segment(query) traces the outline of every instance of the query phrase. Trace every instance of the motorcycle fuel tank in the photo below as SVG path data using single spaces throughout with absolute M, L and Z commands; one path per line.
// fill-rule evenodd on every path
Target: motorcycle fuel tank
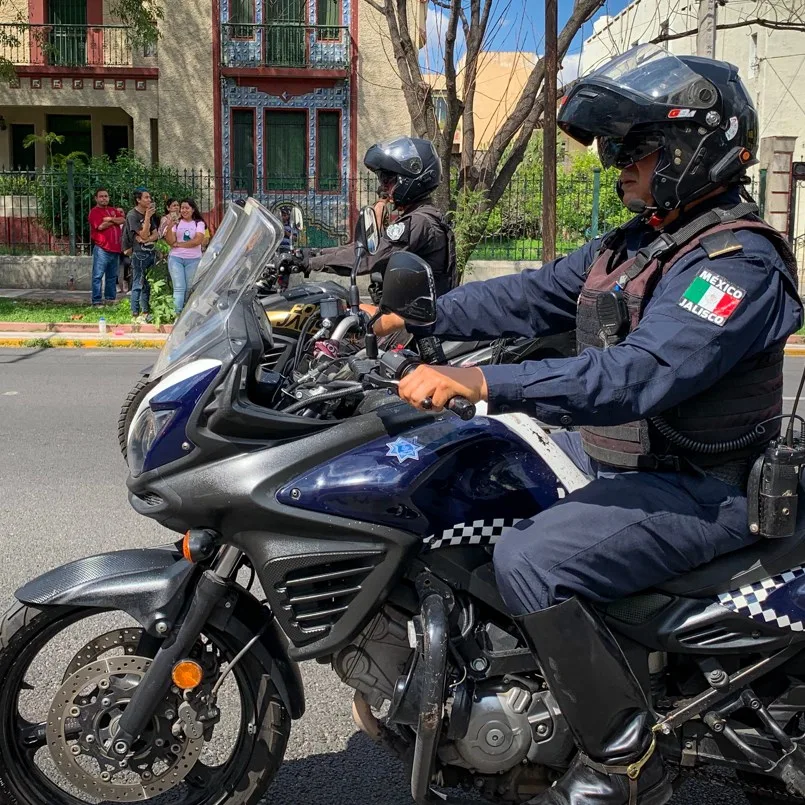
M 442 415 L 429 424 L 371 441 L 345 453 L 293 479 L 277 492 L 277 499 L 283 504 L 316 512 L 395 527 L 427 537 L 441 534 L 459 524 L 479 523 L 491 515 L 511 521 L 534 515 L 563 497 L 564 490 L 556 475 L 544 460 L 504 425 L 492 418 L 478 417 L 466 423 L 451 415 Z

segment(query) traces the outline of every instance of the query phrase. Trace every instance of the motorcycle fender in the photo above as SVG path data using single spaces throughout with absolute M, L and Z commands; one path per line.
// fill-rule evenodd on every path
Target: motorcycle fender
M 187 598 L 185 592 L 198 566 L 184 560 L 173 544 L 156 548 L 124 550 L 83 558 L 47 572 L 19 588 L 14 595 L 21 602 L 35 607 L 58 606 L 83 607 L 120 610 L 130 615 L 150 633 L 158 636 L 154 624 L 164 620 L 170 627 L 179 615 Z M 253 649 L 259 653 L 261 662 L 270 674 L 291 717 L 300 718 L 305 708 L 303 688 L 298 666 L 288 656 L 287 643 L 276 622 L 272 620 Z M 238 596 L 234 617 L 248 628 L 251 634 L 258 634 L 265 626 L 268 612 L 244 590 L 237 588 Z
M 18 601 L 38 607 L 51 606 L 74 606 L 104 609 L 113 608 L 126 612 L 136 620 L 151 634 L 158 635 L 154 624 L 164 620 L 170 627 L 179 614 L 185 599 L 183 593 L 194 574 L 196 566 L 182 558 L 173 544 L 156 548 L 123 550 L 83 558 L 51 570 L 22 586 L 15 594 Z

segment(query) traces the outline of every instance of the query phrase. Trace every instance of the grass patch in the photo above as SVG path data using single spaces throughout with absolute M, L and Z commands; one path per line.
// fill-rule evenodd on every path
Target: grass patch
M 51 348 L 54 346 L 49 339 L 45 338 L 31 338 L 23 342 L 22 346 L 28 348 L 38 348 L 42 349 L 47 348 Z
M 10 321 L 40 323 L 97 323 L 102 316 L 106 319 L 107 324 L 122 324 L 131 322 L 131 310 L 129 300 L 123 299 L 107 307 L 93 307 L 89 305 L 66 304 L 49 301 L 34 301 L 19 299 L 0 298 L 0 321 Z

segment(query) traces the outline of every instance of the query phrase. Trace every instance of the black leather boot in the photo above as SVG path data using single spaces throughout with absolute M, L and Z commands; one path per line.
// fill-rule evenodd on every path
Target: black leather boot
M 539 663 L 546 681 L 567 720 L 580 753 L 564 776 L 551 788 L 529 802 L 535 805 L 663 805 L 671 798 L 672 790 L 651 730 L 653 721 L 644 692 L 612 634 L 600 618 L 578 599 L 574 598 L 545 610 L 514 618 Z

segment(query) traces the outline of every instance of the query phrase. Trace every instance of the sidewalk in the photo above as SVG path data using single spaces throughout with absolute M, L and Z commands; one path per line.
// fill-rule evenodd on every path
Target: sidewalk
M 88 347 L 161 349 L 172 329 L 172 325 L 157 326 L 150 324 L 108 324 L 106 336 L 99 333 L 97 323 L 66 322 L 62 323 L 39 323 L 12 321 L 0 321 L 0 347 Z M 35 302 L 47 302 L 84 305 L 89 306 L 91 300 L 90 291 L 73 291 L 50 289 L 0 289 L 0 299 L 5 298 Z M 789 337 L 785 349 L 785 356 L 805 358 L 805 336 L 795 335 Z

